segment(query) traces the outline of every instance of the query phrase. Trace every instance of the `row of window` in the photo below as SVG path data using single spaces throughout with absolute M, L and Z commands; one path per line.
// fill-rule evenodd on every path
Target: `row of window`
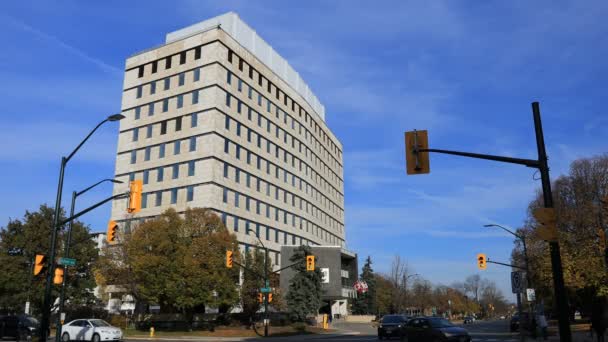
M 170 69 L 172 66 L 172 61 L 174 57 L 179 57 L 179 64 L 182 65 L 186 63 L 187 51 L 194 51 L 194 60 L 197 60 L 201 58 L 201 46 L 198 46 L 189 50 L 183 51 L 178 54 L 168 56 L 160 60 L 156 60 L 146 64 L 141 65 L 137 68 L 138 72 L 138 78 L 142 78 L 145 74 L 145 70 L 149 67 L 151 75 L 157 73 L 160 62 L 164 60 L 165 69 Z
M 185 96 L 188 96 L 190 104 L 194 105 L 199 103 L 200 90 L 195 90 L 185 94 L 181 94 L 171 97 L 166 98 L 159 101 L 149 103 L 143 106 L 139 106 L 134 108 L 134 120 L 140 120 L 142 113 L 142 108 L 147 108 L 147 115 L 152 116 L 155 114 L 157 107 L 160 107 L 161 113 L 165 113 L 169 111 L 170 106 L 170 102 L 175 102 L 175 108 L 178 109 L 183 108 L 184 104 L 188 102 Z
M 184 117 L 190 117 L 190 127 L 192 128 L 197 127 L 198 123 L 198 115 L 201 113 L 193 113 L 190 114 L 154 123 L 149 124 L 145 126 L 138 127 L 132 128 L 132 141 L 135 142 L 139 140 L 140 135 L 140 131 L 145 131 L 145 139 L 152 138 L 153 134 L 153 129 L 155 125 L 160 125 L 160 135 L 164 135 L 167 134 L 168 124 L 170 123 L 174 123 L 174 131 L 178 132 L 182 130 L 182 123 Z
M 177 204 L 178 198 L 178 193 L 185 191 L 185 202 L 190 202 L 194 200 L 194 186 L 188 186 L 186 187 L 182 187 L 160 190 L 159 191 L 143 193 L 141 207 L 146 208 L 154 206 L 157 207 L 163 205 L 163 197 L 165 197 L 165 201 L 167 196 L 163 194 L 169 194 L 169 200 L 170 204 Z
M 144 93 L 144 89 L 147 88 L 149 89 L 149 94 L 152 95 L 156 94 L 157 90 L 157 84 L 162 85 L 162 90 L 167 91 L 171 88 L 171 79 L 176 77 L 178 86 L 184 86 L 186 81 L 186 75 L 192 73 L 192 82 L 196 82 L 200 80 L 201 68 L 196 68 L 192 70 L 184 72 L 158 80 L 149 82 L 150 83 L 138 85 L 136 88 L 136 98 L 138 99 L 142 97 Z
M 171 172 L 170 179 L 178 179 L 179 177 L 181 165 L 187 165 L 187 169 L 186 176 L 190 177 L 195 175 L 195 162 L 196 161 L 192 160 L 184 163 L 179 163 L 157 167 L 153 169 L 146 169 L 142 171 L 143 184 L 148 184 L 150 181 L 150 174 L 154 171 L 156 174 L 156 182 L 163 182 L 166 174 L 165 169 Z M 129 180 L 131 181 L 135 180 L 137 172 L 131 172 L 129 175 Z
M 240 93 L 244 92 L 245 85 L 247 88 L 247 96 L 250 100 L 257 101 L 258 107 L 263 108 L 265 107 L 267 113 L 270 114 L 275 113 L 276 118 L 280 122 L 282 117 L 283 123 L 295 133 L 296 131 L 296 125 L 298 134 L 305 140 L 310 143 L 313 148 L 323 157 L 330 160 L 333 167 L 341 167 L 341 162 L 329 152 L 326 146 L 321 143 L 306 127 L 286 112 L 281 109 L 280 106 L 258 92 L 251 86 L 238 77 L 234 76 L 236 79 L 236 90 Z M 231 71 L 227 70 L 227 84 L 232 85 L 233 83 L 232 79 L 233 75 Z M 237 109 L 240 109 L 241 103 L 239 100 Z M 230 102 L 228 97 L 227 102 L 228 107 Z
M 253 233 L 259 238 L 285 245 L 300 245 L 304 244 L 309 245 L 315 245 L 315 243 L 307 239 L 300 236 L 255 222 L 233 215 L 225 213 L 221 213 L 221 218 L 227 228 L 231 228 L 235 232 L 242 232 L 246 234 Z M 337 237 L 320 233 L 318 236 L 329 243 L 334 244 L 339 244 L 343 241 Z
M 254 73 L 257 74 L 258 84 L 262 88 L 265 81 L 266 85 L 266 90 L 271 96 L 274 88 L 276 98 L 280 103 L 281 96 L 283 99 L 283 103 L 288 109 L 290 106 L 293 113 L 298 113 L 301 118 L 304 114 L 306 124 L 308 122 L 310 129 L 314 128 L 315 134 L 318 134 L 319 138 L 322 138 L 324 143 L 329 143 L 335 154 L 341 158 L 341 153 L 336 144 L 333 143 L 329 137 L 323 130 L 314 120 L 297 102 L 292 99 L 278 87 L 256 70 L 242 58 L 234 53 L 232 50 L 228 49 L 228 53 L 227 60 L 232 66 L 235 55 L 238 60 L 238 67 L 239 71 L 244 72 L 244 66 L 247 65 L 248 69 L 248 75 L 251 80 L 254 80 Z
M 181 153 L 181 146 L 183 142 L 187 141 L 188 147 L 188 151 L 192 152 L 196 151 L 197 136 L 193 136 L 186 139 L 182 139 L 174 141 L 159 144 L 155 145 L 151 145 L 141 149 L 135 149 L 130 151 L 130 164 L 134 164 L 138 162 L 137 161 L 138 151 L 144 151 L 144 161 L 149 161 L 152 153 L 152 149 L 158 149 L 158 154 L 159 158 L 164 158 L 166 152 L 167 146 L 173 146 L 173 155 L 177 155 Z
M 268 176 L 274 175 L 277 180 L 282 180 L 284 184 L 294 187 L 305 193 L 328 209 L 339 214 L 341 218 L 343 215 L 343 210 L 322 192 L 318 190 L 312 185 L 301 178 L 256 154 L 225 138 L 224 143 L 224 152 L 227 154 L 232 154 L 239 160 L 241 160 L 241 154 L 242 154 L 247 164 L 254 166 L 260 171 L 263 172 L 265 171 Z M 234 144 L 234 153 L 232 153 L 231 148 Z M 335 193 L 333 197 L 337 197 Z
M 260 194 L 264 194 L 268 197 L 282 202 L 287 205 L 305 212 L 317 218 L 330 227 L 342 231 L 342 226 L 339 222 L 312 203 L 293 193 L 276 186 L 252 174 L 228 164 L 224 162 L 224 177 L 233 180 L 240 185 L 242 180 L 247 188 L 254 189 Z M 335 207 L 330 207 L 333 212 L 341 216 L 342 212 L 340 208 Z M 247 204 L 246 209 L 249 210 L 249 205 Z

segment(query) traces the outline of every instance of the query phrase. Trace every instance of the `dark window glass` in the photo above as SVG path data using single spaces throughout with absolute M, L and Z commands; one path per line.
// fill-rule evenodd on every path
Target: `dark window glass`
M 262 83 L 263 76 L 260 74 L 258 74 L 258 82 L 259 86 L 263 86 L 262 85 L 263 81 Z
M 193 113 L 191 116 L 191 127 L 193 128 L 197 126 L 198 118 L 198 113 Z
M 153 126 L 152 125 L 148 125 L 147 128 L 146 138 L 150 138 L 152 135 L 152 130 Z
M 142 96 L 142 87 L 141 85 L 137 87 L 137 92 L 136 96 L 137 98 L 141 98 Z
M 193 201 L 194 193 L 194 188 L 193 186 L 189 186 L 188 188 L 187 186 L 187 201 Z
M 180 64 L 185 64 L 186 60 L 186 53 L 185 51 L 180 53 Z
M 253 69 L 250 65 L 249 67 L 249 78 L 252 79 L 253 79 Z
M 200 68 L 198 68 L 193 71 L 194 75 L 193 76 L 193 81 L 195 82 L 200 80 Z
M 136 151 L 134 150 L 132 151 L 131 152 L 131 156 L 130 163 L 132 164 L 136 163 Z
M 193 161 L 189 161 L 188 166 L 188 176 L 194 176 L 195 172 L 195 162 Z
M 190 150 L 191 152 L 196 150 L 196 137 L 191 137 L 190 140 Z
M 162 201 L 162 193 L 163 192 L 159 191 L 157 192 L 156 193 L 156 197 L 155 204 L 156 206 L 160 206 Z
M 178 117 L 177 119 L 176 117 L 176 131 L 181 131 L 182 125 L 182 117 Z
M 171 61 L 172 57 L 171 56 L 167 56 L 169 57 L 166 57 L 165 62 L 166 60 L 166 69 L 172 68 L 171 67 Z
M 162 110 L 163 112 L 167 112 L 168 110 L 169 103 L 169 99 L 164 99 L 163 102 L 163 106 Z
M 136 107 L 135 110 L 134 119 L 136 120 L 140 119 L 141 113 L 141 107 Z
M 231 103 L 231 95 L 228 93 L 226 93 L 226 106 L 230 107 Z
M 232 75 L 231 71 L 228 70 L 227 73 L 227 83 L 230 84 L 231 84 L 231 81 Z
M 162 182 L 164 177 L 164 171 L 163 167 L 159 167 L 157 170 L 157 182 Z
M 144 170 L 143 175 L 143 184 L 148 184 L 149 182 L 149 170 Z
M 168 77 L 164 79 L 164 90 L 168 90 L 170 87 L 170 77 Z
M 151 82 L 150 85 L 150 93 L 151 95 L 155 94 L 156 90 L 156 82 Z
M 149 105 L 148 112 L 148 116 L 153 116 L 154 114 L 154 103 L 150 103 Z
M 183 86 L 185 83 L 185 73 L 180 73 L 178 76 L 178 86 Z
M 181 145 L 181 141 L 175 141 L 174 144 L 174 155 L 176 155 L 180 154 Z
M 177 108 L 182 108 L 183 106 L 183 95 L 178 95 L 177 98 Z
M 158 63 L 159 62 L 155 61 L 153 62 L 152 63 L 152 72 L 153 74 L 157 72 Z
M 162 135 L 166 134 L 167 130 L 167 121 L 162 121 L 161 124 L 161 130 L 160 134 Z
M 225 163 L 224 164 L 224 170 L 223 174 L 225 178 L 227 178 L 229 173 L 229 165 Z
M 179 189 L 175 188 L 173 189 L 171 189 L 171 204 L 176 204 L 177 200 L 177 190 Z
M 134 128 L 133 133 L 133 137 L 132 141 L 136 141 L 138 140 L 138 136 L 139 128 Z
M 200 46 L 195 48 L 195 60 L 197 60 L 201 58 L 201 48 Z
M 138 78 L 139 78 L 143 77 L 144 73 L 144 67 L 143 65 L 139 67 L 138 70 Z
M 177 179 L 179 176 L 179 164 L 174 164 L 172 167 L 172 177 L 173 179 Z
M 192 92 L 192 104 L 197 104 L 199 101 L 199 94 L 198 90 L 196 90 Z
M 233 55 L 233 54 L 232 50 L 228 50 L 228 62 L 232 63 Z
M 149 194 L 144 194 L 146 193 L 142 194 L 142 205 L 141 203 L 142 208 L 146 208 L 147 206 L 147 195 Z
M 164 143 L 159 145 L 159 159 L 162 158 L 164 158 L 165 154 L 165 145 Z

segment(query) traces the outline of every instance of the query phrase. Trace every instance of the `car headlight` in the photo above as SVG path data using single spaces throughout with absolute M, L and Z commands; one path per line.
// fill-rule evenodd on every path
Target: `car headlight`
M 400 328 L 403 326 L 399 325 L 396 327 Z
M 380 323 L 379 328 L 383 328 L 383 325 L 381 324 Z
M 449 338 L 455 336 L 455 334 L 447 332 L 444 332 L 444 336 L 447 338 Z

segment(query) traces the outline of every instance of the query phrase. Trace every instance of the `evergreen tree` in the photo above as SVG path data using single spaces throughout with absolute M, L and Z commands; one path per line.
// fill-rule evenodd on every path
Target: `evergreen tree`
M 313 271 L 306 271 L 306 255 L 312 255 L 310 246 L 301 245 L 295 250 L 294 255 L 289 259 L 293 263 L 297 264 L 293 267 L 296 275 L 290 280 L 289 291 L 286 298 L 289 311 L 293 320 L 298 321 L 304 321 L 309 315 L 317 314 L 322 305 L 321 294 L 322 294 L 321 285 L 322 275 L 318 267 Z
M 243 283 L 241 287 L 241 305 L 244 313 L 251 318 L 263 305 L 259 301 L 258 297 L 260 290 L 260 288 L 265 286 L 263 278 L 259 276 L 264 274 L 264 250 L 256 248 L 245 255 L 244 262 L 244 266 L 256 272 L 258 274 L 253 274 L 252 272 L 245 270 L 243 274 Z M 272 269 L 272 265 L 269 258 L 267 261 L 268 269 L 268 273 L 270 273 Z
M 374 272 L 372 268 L 372 261 L 370 256 L 368 256 L 362 270 L 360 277 L 360 281 L 365 282 L 368 286 L 367 292 L 362 293 L 358 293 L 357 297 L 354 302 L 353 309 L 354 313 L 359 314 L 376 314 L 376 281 Z

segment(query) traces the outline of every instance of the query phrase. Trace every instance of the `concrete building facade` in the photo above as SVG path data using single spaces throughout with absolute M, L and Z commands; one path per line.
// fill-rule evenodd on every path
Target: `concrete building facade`
M 143 179 L 142 210 L 134 216 L 135 221 L 157 216 L 169 207 L 183 213 L 187 208 L 210 208 L 221 216 L 229 230 L 235 233 L 242 249 L 257 245 L 256 233 L 270 251 L 270 257 L 277 268 L 280 263 L 281 245 L 330 245 L 345 246 L 342 145 L 326 125 L 324 108 L 296 72 L 233 12 L 166 35 L 166 44 L 131 56 L 126 61 L 122 106 L 122 114 L 126 116 L 120 123 L 115 171 L 115 177 L 125 182 Z M 112 218 L 124 230 L 126 199 L 113 201 Z M 114 194 L 125 191 L 125 184 L 116 184 Z

